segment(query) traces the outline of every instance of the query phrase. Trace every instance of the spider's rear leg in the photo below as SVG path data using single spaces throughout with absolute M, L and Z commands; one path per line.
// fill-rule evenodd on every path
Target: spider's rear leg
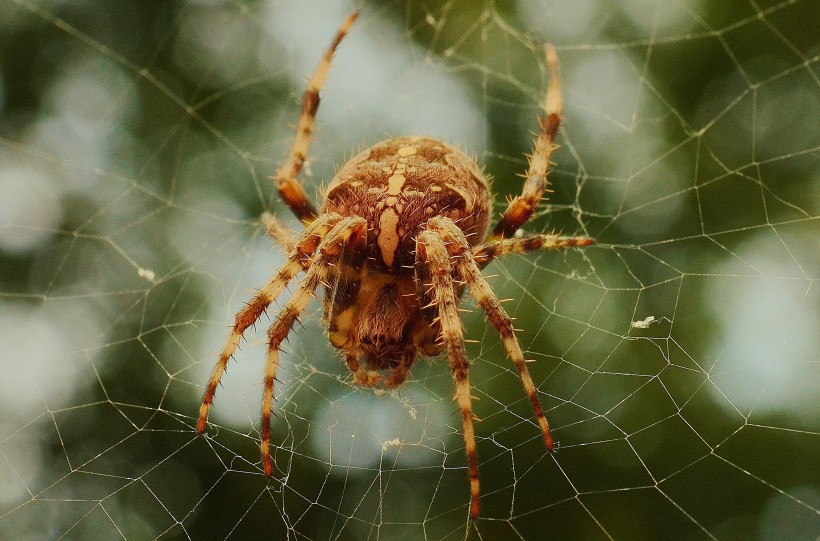
M 208 414 L 218 385 L 230 359 L 234 353 L 246 329 L 257 321 L 261 315 L 286 286 L 305 266 L 319 245 L 321 240 L 341 218 L 338 214 L 328 214 L 310 225 L 290 252 L 284 265 L 277 271 L 236 316 L 234 324 L 223 348 L 213 369 L 212 374 L 204 392 L 198 418 L 197 429 L 199 433 L 203 433 L 206 427 Z
M 476 452 L 476 444 L 473 423 L 472 396 L 468 377 L 469 363 L 466 353 L 461 323 L 458 310 L 458 298 L 454 281 L 452 263 L 444 241 L 438 232 L 426 229 L 417 236 L 417 262 L 428 269 L 431 286 L 431 294 L 440 326 L 442 340 L 446 348 L 448 361 L 455 383 L 455 399 L 461 413 L 466 452 L 468 461 L 471 491 L 470 515 L 474 520 L 479 514 L 479 476 Z
M 306 224 L 312 222 L 318 215 L 315 207 L 297 178 L 305 162 L 311 141 L 315 122 L 315 117 L 319 106 L 320 98 L 319 94 L 327 76 L 333 55 L 339 44 L 349 30 L 358 15 L 355 11 L 348 16 L 339 29 L 333 41 L 322 57 L 313 74 L 303 95 L 301 111 L 296 130 L 296 136 L 288 158 L 274 177 L 278 191 L 282 199 L 294 213 L 299 220 Z
M 524 186 L 521 194 L 510 201 L 507 208 L 492 233 L 492 240 L 511 237 L 519 228 L 530 219 L 548 185 L 547 177 L 551 154 L 558 147 L 554 142 L 559 127 L 563 103 L 560 87 L 560 80 L 557 55 L 552 45 L 547 45 L 545 49 L 546 58 L 550 71 L 550 77 L 545 101 L 543 105 L 544 115 L 538 119 L 540 130 L 535 140 L 533 152 L 529 157 Z
M 595 240 L 589 237 L 575 237 L 550 234 L 535 234 L 522 237 L 496 240 L 492 240 L 476 246 L 471 249 L 473 258 L 479 269 L 483 269 L 488 264 L 496 258 L 505 255 L 515 253 L 521 254 L 531 251 L 556 249 L 574 247 L 583 247 L 595 244 Z

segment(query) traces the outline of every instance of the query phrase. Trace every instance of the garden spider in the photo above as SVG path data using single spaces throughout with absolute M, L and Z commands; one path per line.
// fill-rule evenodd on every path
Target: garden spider
M 537 234 L 514 237 L 514 233 L 531 217 L 547 186 L 547 173 L 562 108 L 556 52 L 548 45 L 545 55 L 551 72 L 544 109 L 521 195 L 511 200 L 488 240 L 487 235 L 493 201 L 487 182 L 477 164 L 461 151 L 439 140 L 422 137 L 390 138 L 356 155 L 342 167 L 328 186 L 320 212 L 316 211 L 297 178 L 308 151 L 322 87 L 335 50 L 357 17 L 355 12 L 347 17 L 316 69 L 302 98 L 302 108 L 291 153 L 275 177 L 280 196 L 307 228 L 297 241 L 291 241 L 277 221 L 268 221 L 270 232 L 290 249 L 285 263 L 239 312 L 205 390 L 196 429 L 203 434 L 216 388 L 246 329 L 255 322 L 297 274 L 306 272 L 298 287 L 269 329 L 261 415 L 261 453 L 265 475 L 273 475 L 270 451 L 270 418 L 280 346 L 319 285 L 325 286 L 324 315 L 332 345 L 343 350 L 346 365 L 359 385 L 395 388 L 404 382 L 419 355 L 436 356 L 444 349 L 455 381 L 455 399 L 461 414 L 471 487 L 470 517 L 479 515 L 479 479 L 467 358 L 458 310 L 461 294 L 465 286 L 501 336 L 506 353 L 516 367 L 549 451 L 553 448 L 550 431 L 510 318 L 479 271 L 495 258 L 506 254 L 594 244 L 591 238 Z

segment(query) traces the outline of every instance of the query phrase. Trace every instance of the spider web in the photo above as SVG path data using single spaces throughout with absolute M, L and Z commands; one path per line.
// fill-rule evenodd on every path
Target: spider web
M 206 438 L 194 432 L 200 395 L 234 314 L 284 259 L 258 221 L 269 210 L 297 229 L 267 179 L 285 154 L 304 80 L 351 6 L 341 2 L 73 2 L 0 0 L 0 334 L 3 373 L 0 388 L 0 539 L 235 539 L 264 537 L 301 539 L 816 539 L 820 533 L 820 375 L 818 371 L 818 223 L 820 150 L 817 4 L 811 0 L 728 2 L 625 0 L 614 2 L 525 0 L 361 2 L 362 16 L 341 47 L 328 80 L 305 182 L 317 190 L 352 151 L 390 135 L 422 133 L 448 139 L 473 152 L 493 177 L 499 212 L 505 197 L 517 192 L 546 78 L 541 43 L 555 42 L 562 66 L 565 118 L 549 199 L 525 229 L 594 235 L 599 244 L 588 249 L 510 257 L 487 268 L 491 284 L 512 315 L 560 450 L 548 455 L 519 380 L 478 308 L 466 301 L 464 319 L 472 367 L 482 494 L 482 518 L 468 523 L 469 491 L 460 422 L 445 361 L 421 362 L 397 393 L 358 390 L 324 338 L 315 302 L 289 341 L 280 367 L 273 424 L 274 478 L 262 476 L 258 452 L 258 418 L 266 320 L 248 333 L 220 388 Z

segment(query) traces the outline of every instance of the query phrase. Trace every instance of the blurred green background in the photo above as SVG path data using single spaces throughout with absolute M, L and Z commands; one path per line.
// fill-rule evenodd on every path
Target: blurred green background
M 139 2 L 0 0 L 0 539 L 58 539 L 816 539 L 820 534 L 819 221 L 820 90 L 817 3 L 813 0 L 738 2 L 620 0 L 613 2 L 532 0 L 340 2 L 229 1 Z M 356 388 L 323 334 L 317 302 L 287 344 L 280 370 L 273 424 L 276 470 L 271 481 L 261 474 L 258 452 L 258 415 L 267 317 L 248 334 L 219 391 L 206 438 L 193 429 L 201 393 L 235 312 L 284 260 L 258 219 L 267 210 L 299 229 L 267 180 L 287 152 L 304 82 L 341 21 L 354 6 L 363 12 L 334 61 L 319 113 L 318 132 L 303 179 L 313 195 L 351 153 L 391 135 L 428 134 L 463 146 L 493 176 L 498 211 L 519 188 L 547 76 L 541 44 L 550 40 L 559 50 L 566 108 L 549 198 L 526 229 L 592 235 L 599 243 L 590 249 L 507 258 L 485 270 L 515 323 L 560 450 L 547 454 L 519 380 L 479 310 L 467 301 L 464 318 L 473 370 L 483 516 L 468 523 L 469 490 L 460 424 L 445 361 L 421 361 L 407 384 L 391 395 Z

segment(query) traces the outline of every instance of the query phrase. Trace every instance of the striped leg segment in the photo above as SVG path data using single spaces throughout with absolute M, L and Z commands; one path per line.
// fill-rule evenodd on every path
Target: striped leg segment
M 455 383 L 455 400 L 461 413 L 466 453 L 468 460 L 471 494 L 470 515 L 474 520 L 479 514 L 479 477 L 473 421 L 472 398 L 468 376 L 469 364 L 465 349 L 462 326 L 458 310 L 458 298 L 454 281 L 452 264 L 445 242 L 436 231 L 426 230 L 417 236 L 417 261 L 428 269 L 431 282 L 431 293 L 441 330 L 441 338 L 446 348 L 448 361 Z
M 553 442 L 550 432 L 549 426 L 540 403 L 535 386 L 528 371 L 522 351 L 513 330 L 512 321 L 483 277 L 474 261 L 469 257 L 469 252 L 465 252 L 467 256 L 457 261 L 457 269 L 467 282 L 471 293 L 475 300 L 482 308 L 493 326 L 499 333 L 508 356 L 517 369 L 525 392 L 530 400 L 532 408 L 542 432 L 545 445 L 549 451 L 553 451 Z
M 533 153 L 530 157 L 522 194 L 512 199 L 492 233 L 492 240 L 511 237 L 530 218 L 541 199 L 548 184 L 547 176 L 551 154 L 558 147 L 554 142 L 559 127 L 563 103 L 560 88 L 560 80 L 557 55 L 552 45 L 547 45 L 545 50 L 547 63 L 550 70 L 550 80 L 548 84 L 546 100 L 543 105 L 545 115 L 538 119 L 540 130 L 535 141 Z
M 511 319 L 502 306 L 481 273 L 478 265 L 474 259 L 464 234 L 451 220 L 444 218 L 432 218 L 427 227 L 437 232 L 446 244 L 449 255 L 452 259 L 456 274 L 464 279 L 473 297 L 486 314 L 490 322 L 499 333 L 508 356 L 517 369 L 525 392 L 530 400 L 535 415 L 542 432 L 545 445 L 549 451 L 553 451 L 553 443 L 548 424 L 538 397 L 536 389 L 528 370 L 520 345 L 515 335 Z
M 583 247 L 595 244 L 594 239 L 587 237 L 572 237 L 549 234 L 536 234 L 518 238 L 508 238 L 497 240 L 491 240 L 472 248 L 472 256 L 479 269 L 483 268 L 497 257 L 515 253 L 524 253 L 537 250 L 549 250 L 573 247 Z
M 259 319 L 270 304 L 282 291 L 289 282 L 308 265 L 321 240 L 341 218 L 336 214 L 328 214 L 311 224 L 302 235 L 299 241 L 290 253 L 285 263 L 279 270 L 257 293 L 236 316 L 234 324 L 215 365 L 203 396 L 197 426 L 198 433 L 203 433 L 206 427 L 208 414 L 218 385 L 227 367 L 228 362 L 234 353 L 245 330 Z
M 273 402 L 274 384 L 279 363 L 279 348 L 290 332 L 300 313 L 304 310 L 317 287 L 327 283 L 330 276 L 335 272 L 334 263 L 339 262 L 341 254 L 348 249 L 358 253 L 363 261 L 367 229 L 366 221 L 359 217 L 351 217 L 340 220 L 318 245 L 318 253 L 295 292 L 285 305 L 275 321 L 268 331 L 268 348 L 266 358 L 263 396 L 261 410 L 261 453 L 265 475 L 272 475 L 272 463 L 270 455 L 270 419 Z
M 276 241 L 286 253 L 290 253 L 295 248 L 296 242 L 291 231 L 273 214 L 269 212 L 264 212 L 261 216 L 261 221 L 270 237 Z
M 275 176 L 276 185 L 282 199 L 294 213 L 298 219 L 307 224 L 314 220 L 317 216 L 317 212 L 301 184 L 297 179 L 306 159 L 313 133 L 316 113 L 318 109 L 320 100 L 319 93 L 323 86 L 328 73 L 333 55 L 341 41 L 347 33 L 358 15 L 355 11 L 348 16 L 339 29 L 333 41 L 324 54 L 313 74 L 303 95 L 301 112 L 296 130 L 296 136 L 288 158 Z

